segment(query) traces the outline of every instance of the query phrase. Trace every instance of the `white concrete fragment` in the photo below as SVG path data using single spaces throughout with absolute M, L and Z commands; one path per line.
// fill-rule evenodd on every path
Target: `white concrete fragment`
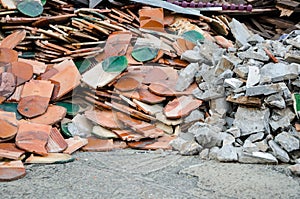
M 299 140 L 290 134 L 291 133 L 286 132 L 282 132 L 276 136 L 274 140 L 284 149 L 288 152 L 290 152 L 294 150 L 298 150 L 299 148 Z
M 275 141 L 271 140 L 269 140 L 268 143 L 270 147 L 272 150 L 273 155 L 278 159 L 283 162 L 286 163 L 288 163 L 290 161 L 289 154 L 288 156 L 287 152 L 280 148 L 280 147 Z

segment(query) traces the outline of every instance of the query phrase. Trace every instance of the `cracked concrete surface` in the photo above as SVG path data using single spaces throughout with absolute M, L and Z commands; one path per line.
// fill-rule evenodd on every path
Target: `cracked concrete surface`
M 27 174 L 24 178 L 16 181 L 0 183 L 1 194 L 1 198 L 108 198 L 129 199 L 142 198 L 149 199 L 168 198 L 172 199 L 181 198 L 297 198 L 300 194 L 300 178 L 291 177 L 287 169 L 287 165 L 259 165 L 245 164 L 223 163 L 212 161 L 206 161 L 200 160 L 198 156 L 183 156 L 177 155 L 173 152 L 150 152 L 131 150 L 120 150 L 111 152 L 99 153 L 79 152 L 75 154 L 76 160 L 73 162 L 65 164 L 45 165 L 26 165 Z

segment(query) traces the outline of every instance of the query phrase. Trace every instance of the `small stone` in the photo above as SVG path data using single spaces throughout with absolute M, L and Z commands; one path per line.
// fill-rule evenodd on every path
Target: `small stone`
M 170 142 L 170 144 L 174 150 L 178 150 L 181 155 L 194 155 L 199 154 L 199 153 L 202 149 L 202 148 L 197 142 L 193 141 L 189 141 L 185 140 L 182 138 L 178 137 Z
M 290 160 L 289 155 L 282 149 L 280 147 L 277 143 L 276 145 L 276 142 L 272 140 L 269 140 L 268 143 L 273 152 L 273 155 L 278 159 L 285 163 L 288 163 Z
M 213 148 L 209 149 L 209 159 L 212 160 L 217 160 L 217 156 L 220 149 L 221 148 L 215 147 L 211 147 Z
M 269 148 L 268 144 L 266 139 L 263 140 L 259 142 L 257 142 L 255 143 L 259 150 L 263 152 L 266 152 Z
M 240 128 L 241 130 L 241 134 L 242 136 L 251 134 L 259 132 L 269 132 L 269 119 L 270 111 L 268 108 L 264 109 L 250 108 L 239 107 L 235 115 L 234 126 Z
M 235 139 L 231 134 L 227 133 L 222 133 L 222 137 L 221 135 L 222 139 L 222 142 L 223 146 L 228 145 L 232 145 L 235 141 Z
M 295 175 L 300 176 L 300 164 L 298 163 L 299 164 L 292 165 L 287 168 Z
M 252 134 L 246 139 L 253 143 L 259 141 L 263 139 L 264 135 L 264 133 L 262 132 L 257 132 L 259 133 Z
M 278 108 L 282 109 L 286 108 L 286 104 L 284 98 L 279 94 L 273 94 L 275 95 L 271 95 L 264 99 L 266 100 L 264 100 L 269 106 Z
M 209 159 L 209 149 L 203 149 L 200 153 L 199 155 L 200 159 L 207 160 Z
M 259 151 L 259 149 L 256 145 L 256 144 L 253 143 L 248 140 L 247 139 L 244 143 L 243 147 L 243 151 L 250 153 Z
M 196 121 L 204 121 L 204 113 L 197 109 L 195 110 L 194 110 L 184 119 L 184 123 L 188 123 Z
M 276 142 L 284 149 L 288 152 L 290 152 L 294 150 L 298 150 L 299 148 L 299 140 L 287 132 L 283 132 L 275 136 L 275 142 Z
M 235 127 L 232 127 L 226 130 L 226 132 L 230 134 L 235 138 L 237 138 L 241 136 L 241 132 L 239 128 Z
M 241 163 L 254 164 L 278 164 L 278 162 L 277 160 L 272 154 L 263 152 L 254 152 L 250 153 L 242 152 L 240 153 L 239 154 L 239 160 L 237 160 Z
M 222 147 L 219 151 L 217 155 L 217 159 L 222 162 L 234 162 L 238 160 L 238 157 L 237 152 L 235 147 L 231 145 L 226 145 Z
M 266 54 L 264 50 L 260 49 L 259 49 L 256 51 L 251 48 L 244 52 L 241 52 L 237 53 L 239 58 L 243 60 L 246 59 L 252 59 L 262 61 L 267 61 L 269 60 L 269 56 Z

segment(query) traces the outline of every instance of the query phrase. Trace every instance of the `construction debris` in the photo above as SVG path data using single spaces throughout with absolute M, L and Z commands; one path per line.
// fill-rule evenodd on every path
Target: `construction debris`
M 134 1 L 125 6 L 121 2 L 102 5 L 100 0 L 95 8 L 76 8 L 78 2 L 48 0 L 45 5 L 38 3 L 36 10 L 26 10 L 26 2 L 1 1 L 4 9 L 0 9 L 1 36 L 0 51 L 0 122 L 1 126 L 0 135 L 0 180 L 13 180 L 26 175 L 23 163 L 34 164 L 67 163 L 75 160 L 70 154 L 78 150 L 89 151 L 105 151 L 128 148 L 148 150 L 176 150 L 183 155 L 198 155 L 205 159 L 213 159 L 224 162 L 276 164 L 280 162 L 296 164 L 300 157 L 300 142 L 298 114 L 300 110 L 299 47 L 300 30 L 292 30 L 278 40 L 269 40 L 271 31 L 263 34 L 229 16 L 207 17 L 195 9 L 187 9 L 180 7 L 204 8 L 200 4 L 175 1 L 178 3 L 159 1 L 159 8 L 149 7 L 154 1 Z M 249 13 L 257 11 L 253 2 L 253 6 L 240 6 L 235 12 Z M 297 174 L 297 166 L 290 169 Z M 249 20 L 255 24 L 254 18 Z

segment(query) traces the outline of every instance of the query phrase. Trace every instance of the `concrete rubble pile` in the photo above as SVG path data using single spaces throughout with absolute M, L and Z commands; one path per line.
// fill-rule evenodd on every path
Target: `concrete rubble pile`
M 26 175 L 24 164 L 38 164 L 65 163 L 74 161 L 73 153 L 80 150 L 103 152 L 111 150 L 130 148 L 145 150 L 175 150 L 184 155 L 198 155 L 204 159 L 214 159 L 224 162 L 257 163 L 271 164 L 292 163 L 291 171 L 298 175 L 300 159 L 300 127 L 297 122 L 300 111 L 299 78 L 300 64 L 300 31 L 296 30 L 278 40 L 266 40 L 262 37 L 251 32 L 242 24 L 233 18 L 230 22 L 201 15 L 197 10 L 187 10 L 175 5 L 170 6 L 181 14 L 168 11 L 170 3 L 161 1 L 165 9 L 146 6 L 136 3 L 119 7 L 112 6 L 92 9 L 86 8 L 75 9 L 71 2 L 50 0 L 40 9 L 38 14 L 14 4 L 15 0 L 1 0 L 4 9 L 0 10 L 1 22 L 0 66 L 0 181 L 15 180 Z
M 225 50 L 208 41 L 201 42 L 193 49 L 182 54 L 182 58 L 189 61 L 190 65 L 180 71 L 180 76 L 186 81 L 178 81 L 176 89 L 180 90 L 187 88 L 194 78 L 198 85 L 192 94 L 197 98 L 207 102 L 207 107 L 203 110 L 194 111 L 185 121 L 188 125 L 171 144 L 173 148 L 177 150 L 183 155 L 193 155 L 197 154 L 204 159 L 214 159 L 224 162 L 257 163 L 268 164 L 288 163 L 297 164 L 296 166 L 291 166 L 291 170 L 299 174 L 300 148 L 300 134 L 297 122 L 299 117 L 298 106 L 299 101 L 295 100 L 295 94 L 299 92 L 300 52 L 299 48 L 300 36 L 300 30 L 294 31 L 279 41 L 266 40 L 259 36 L 250 32 L 247 28 L 234 19 L 230 24 L 231 30 L 236 40 L 236 47 Z

